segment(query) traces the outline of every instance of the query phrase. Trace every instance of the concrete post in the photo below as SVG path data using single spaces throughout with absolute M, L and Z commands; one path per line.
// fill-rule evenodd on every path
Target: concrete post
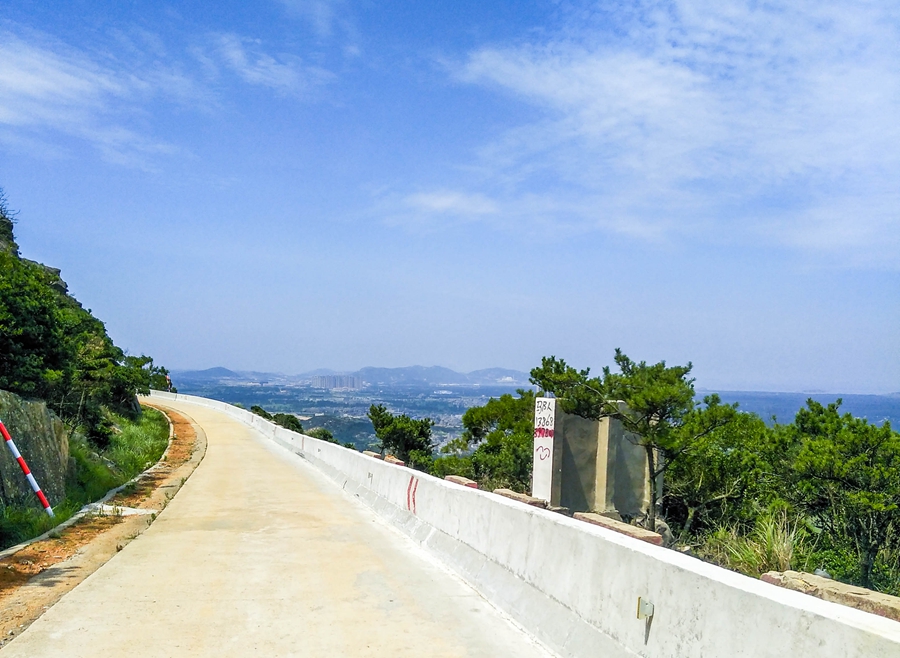
M 563 460 L 563 448 L 562 441 L 556 439 L 556 428 L 560 425 L 559 419 L 563 415 L 554 398 L 538 397 L 535 403 L 535 417 L 532 486 L 532 496 L 546 501 L 552 506 L 560 506 L 561 482 L 561 472 Z
M 608 418 L 592 420 L 561 412 L 555 404 L 555 400 L 550 400 L 553 404 L 553 419 L 552 437 L 547 437 L 548 432 L 536 424 L 549 422 L 544 418 L 551 418 L 547 403 L 543 405 L 543 417 L 536 416 L 535 463 L 534 496 L 548 501 L 550 505 L 566 507 L 571 510 L 632 517 L 647 513 L 649 506 L 648 468 L 645 451 L 617 420 Z M 552 456 L 552 463 L 537 459 L 539 455 Z

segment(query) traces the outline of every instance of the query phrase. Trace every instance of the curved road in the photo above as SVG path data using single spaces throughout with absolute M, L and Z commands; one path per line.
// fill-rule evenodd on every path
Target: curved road
M 324 656 L 459 657 L 468 656 L 532 658 L 549 656 L 464 583 L 430 559 L 418 547 L 298 457 L 262 437 L 257 431 L 216 411 L 183 402 L 165 403 L 191 418 L 207 434 L 208 448 L 204 460 L 153 525 L 0 651 L 2 658 L 133 656 Z

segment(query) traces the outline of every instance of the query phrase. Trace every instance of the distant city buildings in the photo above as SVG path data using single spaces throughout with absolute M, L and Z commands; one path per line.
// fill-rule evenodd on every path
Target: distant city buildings
M 346 375 L 322 375 L 313 377 L 311 383 L 314 388 L 325 389 L 358 389 L 362 388 L 363 384 L 362 380 L 358 377 Z

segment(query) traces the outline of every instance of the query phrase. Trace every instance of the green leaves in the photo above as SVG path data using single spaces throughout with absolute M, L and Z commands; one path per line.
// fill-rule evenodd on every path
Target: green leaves
M 812 516 L 819 525 L 850 540 L 855 547 L 859 560 L 859 577 L 861 584 L 868 587 L 872 569 L 880 552 L 887 548 L 900 548 L 900 507 L 900 436 L 886 423 L 881 427 L 869 424 L 866 420 L 839 413 L 840 400 L 826 406 L 808 399 L 807 408 L 799 411 L 791 432 L 799 448 L 791 470 L 797 487 L 793 488 L 793 498 L 798 506 Z
M 676 450 L 679 437 L 672 433 L 674 429 L 681 426 L 694 405 L 693 379 L 688 379 L 692 365 L 667 367 L 665 361 L 650 365 L 643 361 L 636 363 L 616 348 L 614 360 L 620 371 L 615 373 L 610 367 L 604 367 L 602 377 L 589 378 L 590 369 L 578 371 L 554 356 L 543 358 L 541 367 L 531 370 L 531 381 L 545 391 L 553 394 L 560 399 L 563 411 L 587 418 L 613 417 L 621 421 L 626 429 L 639 437 L 641 444 L 665 450 Z
M 470 408 L 463 416 L 464 431 L 461 437 L 451 442 L 441 450 L 447 455 L 436 458 L 429 472 L 436 476 L 460 475 L 477 481 L 484 489 L 507 488 L 526 493 L 531 486 L 533 429 L 535 397 L 534 391 L 518 390 L 516 396 L 505 394 L 498 398 L 492 398 L 483 406 Z
M 607 399 L 603 387 L 603 382 L 597 378 L 590 378 L 590 368 L 579 371 L 568 365 L 564 360 L 552 356 L 542 358 L 541 367 L 532 369 L 529 380 L 543 391 L 554 394 L 560 401 L 563 411 L 587 418 L 599 418 L 603 416 Z
M 61 313 L 56 293 L 45 284 L 41 266 L 20 259 L 10 252 L 0 251 L 0 388 L 27 396 L 47 398 L 65 384 L 73 356 L 73 347 L 66 339 L 64 319 Z
M 435 422 L 428 418 L 418 419 L 412 419 L 406 414 L 394 416 L 382 405 L 371 405 L 368 416 L 373 425 L 376 436 L 381 443 L 383 451 L 388 451 L 404 462 L 409 462 L 411 453 L 415 450 L 417 462 L 420 466 L 426 461 L 425 456 L 430 456 L 434 448 L 431 439 L 431 430 Z

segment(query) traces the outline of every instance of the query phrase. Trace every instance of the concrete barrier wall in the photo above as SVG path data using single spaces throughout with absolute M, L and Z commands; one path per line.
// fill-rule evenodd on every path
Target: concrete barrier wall
M 176 399 L 216 409 L 244 422 L 310 462 L 448 565 L 551 650 L 565 657 L 609 656 L 688 657 L 837 656 L 844 658 L 900 657 L 900 623 L 774 586 L 614 532 L 489 493 L 457 485 L 326 442 L 295 433 L 226 403 L 187 395 L 152 392 L 156 400 Z M 654 605 L 653 618 L 637 619 L 638 597 Z

